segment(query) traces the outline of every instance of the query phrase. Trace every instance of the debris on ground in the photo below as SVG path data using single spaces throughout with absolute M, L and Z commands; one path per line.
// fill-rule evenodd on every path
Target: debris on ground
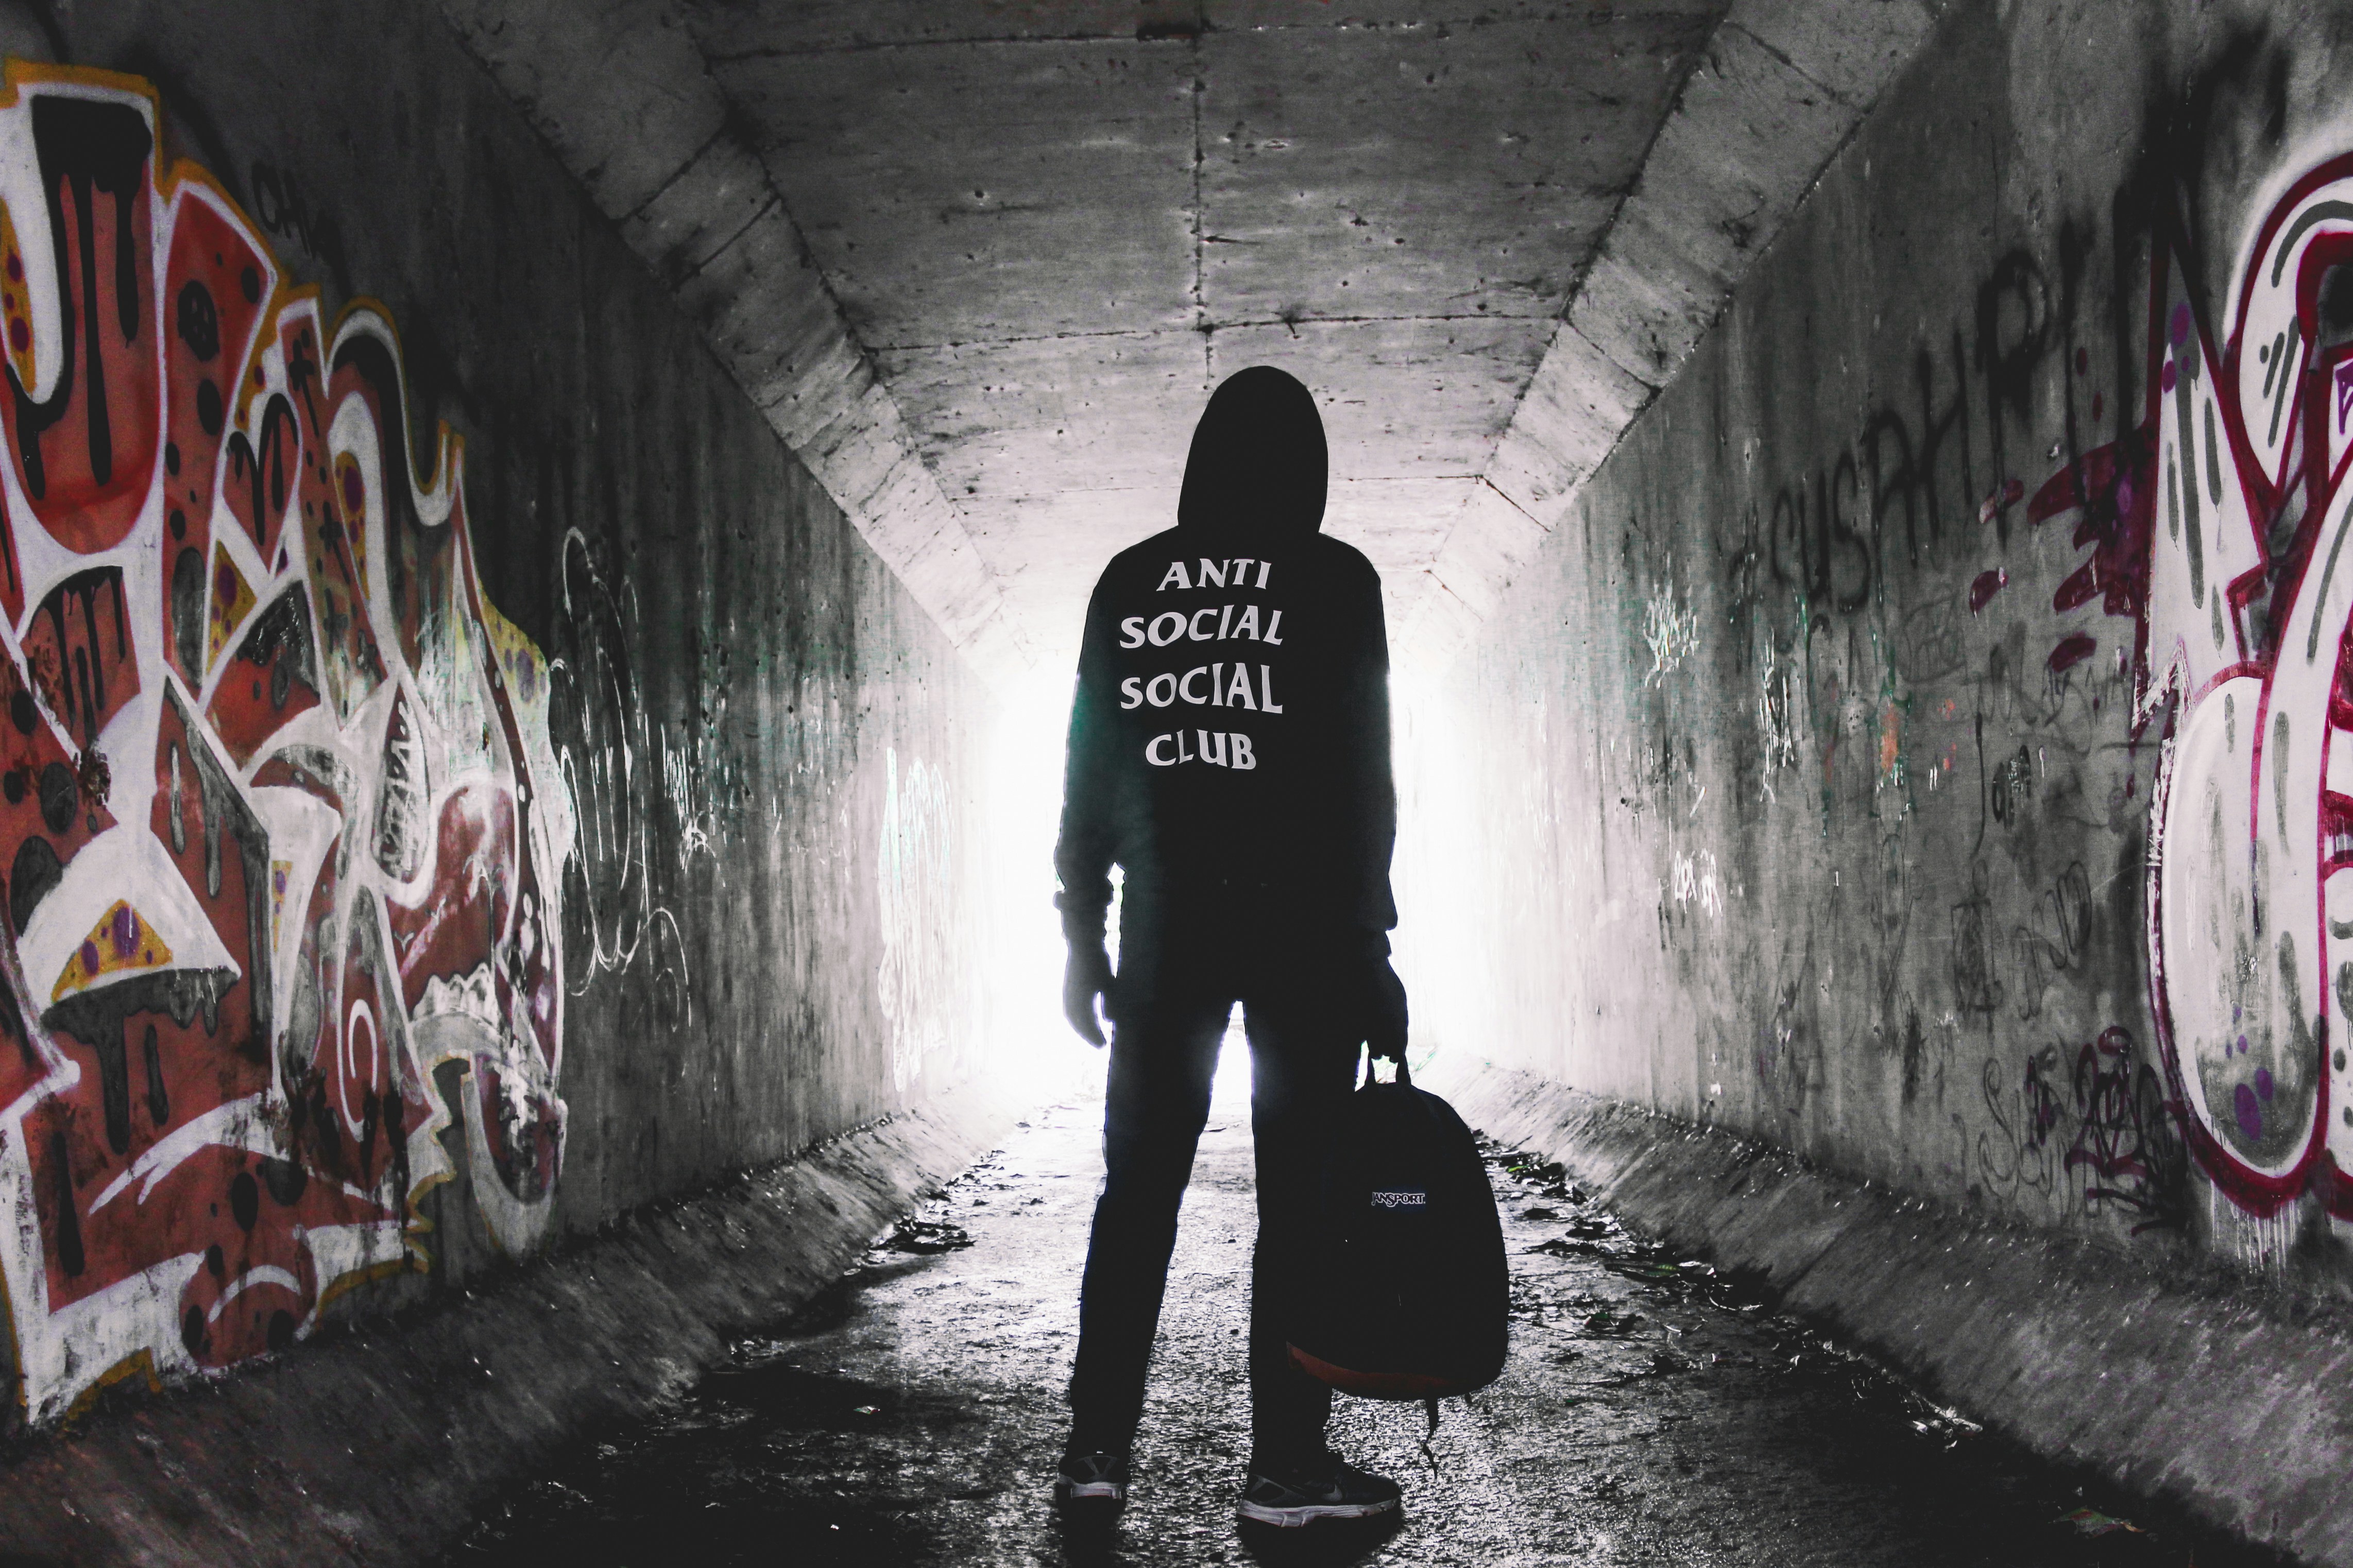
M 2148 1533 L 2130 1521 L 2087 1508 L 2079 1508 L 2063 1516 L 2053 1522 L 2070 1525 L 2080 1534 L 2095 1537 L 2122 1532 L 2139 1534 Z
M 2192 1527 L 2159 1502 L 2104 1496 L 1942 1405 L 1835 1335 L 1784 1311 L 1770 1284 L 1633 1232 L 1556 1163 L 1493 1143 L 1485 1147 L 1512 1255 L 1512 1360 L 1503 1379 L 1458 1405 L 1433 1434 L 1420 1408 L 1344 1399 L 1333 1417 L 1333 1447 L 1409 1486 L 1405 1512 L 1363 1532 L 1324 1534 L 1308 1550 L 1235 1528 L 1230 1509 L 1247 1455 L 1250 1149 L 1238 1094 L 1203 1142 L 1176 1246 L 1130 1510 L 1101 1543 L 1062 1533 L 1047 1499 L 1069 1415 L 1064 1398 L 1100 1146 L 1100 1104 L 1054 1106 L 879 1240 L 858 1266 L 776 1321 L 757 1325 L 649 1418 L 585 1435 L 538 1477 L 498 1498 L 444 1561 L 445 1568 L 531 1561 L 588 1568 L 640 1568 L 689 1553 L 702 1568 L 1054 1563 L 1069 1568 L 1252 1568 L 1611 1562 L 1694 1568 L 2283 1568 L 2279 1559 Z
M 911 1219 L 899 1224 L 888 1238 L 879 1245 L 882 1250 L 927 1255 L 962 1249 L 973 1246 L 973 1238 L 963 1227 L 944 1222 Z

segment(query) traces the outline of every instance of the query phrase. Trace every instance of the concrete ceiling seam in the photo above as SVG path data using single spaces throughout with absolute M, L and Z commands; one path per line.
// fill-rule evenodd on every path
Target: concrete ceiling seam
M 799 0 L 788 5 L 723 0 L 442 0 L 459 31 L 690 308 L 786 437 L 853 511 L 923 500 L 923 468 L 965 531 L 920 530 L 925 550 L 884 551 L 947 616 L 1060 662 L 1074 644 L 1087 589 L 1103 559 L 1171 519 L 1191 422 L 1214 379 L 1248 363 L 1276 362 L 1320 390 L 1335 457 L 1328 530 L 1366 550 L 1389 584 L 1393 622 L 1402 626 L 1467 495 L 1474 492 L 1581 275 L 1727 0 L 1599 6 L 1536 0 Z
M 1334 456 L 1326 530 L 1363 550 L 1383 574 L 1400 654 L 1447 657 L 1469 639 L 1583 481 L 1678 366 L 1884 85 L 1924 43 L 1945 0 L 1656 0 L 1613 5 L 1505 0 L 440 0 L 452 25 L 705 331 L 735 376 L 925 607 L 994 679 L 1073 655 L 1087 590 L 1107 557 L 1171 521 L 1191 424 L 1210 384 L 1250 363 L 1276 363 L 1317 390 Z
M 1783 228 L 1882 93 L 1926 45 L 1946 7 L 1942 0 L 1738 0 L 1714 34 L 1523 395 L 1480 489 L 1467 499 L 1403 634 L 1417 655 L 1442 662 L 1468 645 L 1514 573 L 1567 513 L 1580 488 L 1699 342 L 1750 267 Z
M 442 14 L 474 56 L 523 110 L 625 239 L 667 284 L 732 374 L 914 598 L 991 683 L 1002 686 L 1031 668 L 1033 657 L 962 519 L 913 446 L 900 411 L 849 325 L 777 188 L 675 8 L 660 0 L 444 0 Z

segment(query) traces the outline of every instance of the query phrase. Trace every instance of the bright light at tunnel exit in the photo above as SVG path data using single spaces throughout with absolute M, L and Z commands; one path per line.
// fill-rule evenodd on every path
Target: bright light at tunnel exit
M 994 1070 L 1025 1090 L 1044 1097 L 1084 1082 L 1100 1085 L 1105 1066 L 1102 1055 L 1079 1038 L 1061 1016 L 1060 995 L 1065 952 L 1054 896 L 1053 847 L 1058 834 L 1072 674 L 1064 668 L 1037 670 L 1002 699 L 990 748 L 984 816 L 988 835 L 994 994 L 990 999 Z M 1222 1108 L 1247 1107 L 1250 1063 L 1238 1011 L 1222 1045 L 1214 1096 Z M 1117 906 L 1114 902 L 1110 937 L 1115 958 Z
M 1059 665 L 1035 671 L 1002 697 L 992 737 L 984 799 L 991 896 L 993 1069 L 1043 1095 L 1088 1080 L 1100 1084 L 1103 1064 L 1098 1053 L 1077 1037 L 1060 1014 L 1060 993 L 1065 952 L 1053 898 L 1052 852 L 1058 831 L 1072 672 Z M 1451 964 L 1470 955 L 1449 952 L 1444 932 L 1463 911 L 1450 908 L 1476 858 L 1474 837 L 1447 807 L 1466 781 L 1436 683 L 1428 673 L 1405 666 L 1392 679 L 1394 753 L 1399 799 L 1399 836 L 1393 879 L 1400 910 L 1395 961 L 1412 994 L 1414 1064 L 1420 1066 L 1434 1053 L 1461 1002 L 1445 984 Z M 1220 1102 L 1240 1103 L 1248 1099 L 1249 1060 L 1238 1015 L 1221 1050 L 1216 1093 Z M 1116 905 L 1111 935 L 1116 954 Z
M 1061 1017 L 1060 1001 L 1064 950 L 1056 908 L 1052 854 L 1059 826 L 1065 738 L 1072 685 L 1071 669 L 1060 666 L 1034 671 L 1001 698 L 989 750 L 982 819 L 988 836 L 987 870 L 990 879 L 991 1007 L 995 1070 L 1042 1094 L 1099 1068 L 1096 1052 L 1081 1040 Z
M 1392 936 L 1393 965 L 1408 988 L 1410 1011 L 1409 1062 L 1419 1071 L 1442 1049 L 1472 1045 L 1465 1027 L 1482 968 L 1480 948 L 1482 838 L 1495 807 L 1472 795 L 1474 756 L 1453 721 L 1439 672 L 1403 658 L 1391 676 L 1392 752 L 1399 821 L 1391 879 L 1400 920 Z

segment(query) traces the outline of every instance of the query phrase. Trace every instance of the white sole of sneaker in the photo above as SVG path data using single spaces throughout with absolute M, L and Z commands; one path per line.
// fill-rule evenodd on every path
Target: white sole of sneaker
M 1243 1519 L 1281 1528 L 1301 1528 L 1321 1521 L 1370 1518 L 1393 1511 L 1399 1506 L 1395 1500 L 1352 1504 L 1317 1504 L 1282 1508 L 1245 1500 L 1238 1505 L 1238 1516 Z
M 1099 1500 L 1123 1504 L 1125 1500 L 1124 1489 L 1115 1483 L 1085 1483 L 1061 1482 L 1057 1487 L 1058 1500 L 1068 1502 L 1077 1500 Z

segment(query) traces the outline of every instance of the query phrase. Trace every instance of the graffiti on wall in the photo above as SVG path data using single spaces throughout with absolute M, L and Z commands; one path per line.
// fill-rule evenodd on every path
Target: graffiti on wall
M 2056 1043 L 2028 1055 L 2022 1072 L 1998 1058 L 1985 1062 L 1981 1082 L 1989 1125 L 1976 1140 L 1977 1171 L 1999 1191 L 2027 1190 L 2120 1213 L 2133 1234 L 2180 1226 L 2185 1221 L 2189 1173 L 2168 1089 L 2156 1069 L 2140 1060 L 2128 1030 L 2112 1026 L 2076 1048 L 2071 1065 Z
M 2152 253 L 2145 415 L 2139 429 L 2063 468 L 2033 500 L 2031 517 L 2072 516 L 2087 559 L 2055 595 L 2061 611 L 2091 602 L 2137 621 L 2135 720 L 2146 725 L 2171 707 L 2155 798 L 2147 900 L 2151 991 L 2161 1053 L 2193 1152 L 2220 1189 L 2250 1213 L 2268 1215 L 2309 1191 L 2337 1215 L 2353 1218 L 2353 1076 L 2348 1072 L 2346 1016 L 2353 1008 L 2353 155 L 2314 166 L 2283 193 L 2235 263 L 2219 323 L 2189 282 L 2199 275 L 2179 224 L 2161 225 Z
M 1641 635 L 1652 659 L 1646 679 L 1653 682 L 1679 668 L 1686 658 L 1692 657 L 1698 648 L 1699 616 L 1696 605 L 1678 603 L 1673 580 L 1669 576 L 1645 603 Z
M 581 995 L 601 976 L 646 970 L 659 1021 L 671 1027 L 693 1023 L 692 976 L 680 921 L 655 891 L 663 871 L 653 818 L 645 799 L 657 761 L 662 787 L 679 814 L 681 869 L 698 853 L 709 853 L 709 841 L 691 808 L 691 767 L 681 770 L 672 761 L 679 753 L 651 722 L 630 654 L 638 612 L 633 585 L 611 583 L 596 563 L 588 539 L 577 528 L 567 531 L 560 550 L 561 616 L 547 665 L 549 729 L 561 737 L 551 768 L 567 808 L 561 904 L 572 936 L 571 994 Z
M 563 1156 L 561 878 L 573 828 L 547 743 L 545 662 L 483 596 L 469 533 L 459 441 L 444 427 L 417 475 L 400 342 L 385 311 L 362 300 L 328 321 L 314 291 L 290 288 L 254 227 L 202 169 L 160 163 L 157 101 L 138 79 L 11 62 L 0 104 L 0 1260 L 27 1417 L 46 1419 L 111 1377 L 216 1367 L 301 1337 L 339 1291 L 426 1261 L 420 1196 L 463 1164 L 495 1239 L 526 1248 L 543 1226 Z

